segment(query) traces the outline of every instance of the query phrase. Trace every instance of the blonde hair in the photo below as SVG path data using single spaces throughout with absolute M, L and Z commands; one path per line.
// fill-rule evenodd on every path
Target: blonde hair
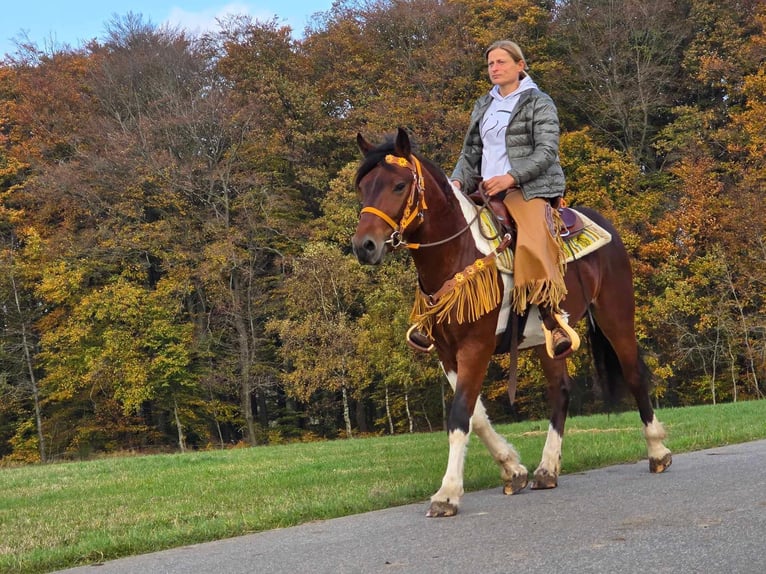
M 486 61 L 490 52 L 497 49 L 501 49 L 507 52 L 512 57 L 515 62 L 523 61 L 525 71 L 527 68 L 526 60 L 522 51 L 518 44 L 509 40 L 500 40 L 493 43 L 485 50 L 484 55 Z

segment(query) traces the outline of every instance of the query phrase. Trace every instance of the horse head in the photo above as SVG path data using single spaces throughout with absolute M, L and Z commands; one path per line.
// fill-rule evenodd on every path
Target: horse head
M 361 134 L 357 134 L 357 143 L 364 157 L 358 169 L 355 182 L 361 198 L 362 207 L 357 228 L 352 240 L 352 248 L 359 261 L 364 264 L 380 264 L 389 250 L 408 245 L 405 238 L 412 235 L 422 222 L 426 207 L 424 193 L 425 189 L 423 169 L 420 160 L 414 156 L 408 134 L 403 128 L 399 128 L 395 140 L 376 146 L 369 143 Z

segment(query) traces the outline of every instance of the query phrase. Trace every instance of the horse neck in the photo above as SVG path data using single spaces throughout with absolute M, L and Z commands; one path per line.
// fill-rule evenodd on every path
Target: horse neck
M 448 238 L 465 229 L 465 231 L 447 242 L 437 245 L 424 247 L 412 251 L 412 255 L 418 274 L 421 287 L 425 292 L 432 293 L 439 289 L 444 282 L 472 263 L 481 255 L 476 246 L 471 232 L 467 229 L 468 223 L 458 200 L 452 194 L 452 190 L 444 190 L 443 185 L 450 186 L 448 182 L 440 182 L 435 179 L 426 183 L 427 194 L 426 201 L 428 206 L 422 223 L 417 231 L 409 241 L 424 244 L 436 243 Z

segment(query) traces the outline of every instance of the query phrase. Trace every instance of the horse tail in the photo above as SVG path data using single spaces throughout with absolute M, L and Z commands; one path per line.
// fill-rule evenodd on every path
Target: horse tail
M 599 326 L 593 321 L 588 321 L 588 337 L 596 375 L 596 382 L 602 391 L 604 400 L 611 405 L 617 404 L 627 386 L 618 356 L 611 344 Z M 649 369 L 643 358 L 639 347 L 637 361 L 637 366 L 639 373 L 639 380 L 647 384 L 651 377 Z
M 616 352 L 598 325 L 593 321 L 588 321 L 588 335 L 596 376 L 596 382 L 603 394 L 603 399 L 610 405 L 616 404 L 619 399 L 621 389 L 625 389 L 625 383 L 622 371 Z

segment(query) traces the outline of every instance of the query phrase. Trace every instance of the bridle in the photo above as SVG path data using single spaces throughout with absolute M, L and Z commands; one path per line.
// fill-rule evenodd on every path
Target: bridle
M 480 215 L 483 207 L 477 211 L 474 217 L 466 226 L 447 238 L 431 243 L 408 243 L 404 236 L 406 232 L 412 232 L 422 223 L 425 217 L 425 213 L 428 208 L 425 199 L 425 185 L 422 173 L 422 166 L 420 160 L 412 154 L 409 159 L 389 154 L 384 159 L 386 163 L 409 169 L 413 178 L 408 198 L 401 219 L 398 224 L 388 214 L 374 207 L 369 206 L 362 208 L 361 213 L 370 213 L 380 218 L 388 224 L 393 230 L 392 235 L 384 242 L 393 249 L 404 247 L 415 250 L 424 247 L 432 247 L 444 244 L 458 237 L 470 228 Z

